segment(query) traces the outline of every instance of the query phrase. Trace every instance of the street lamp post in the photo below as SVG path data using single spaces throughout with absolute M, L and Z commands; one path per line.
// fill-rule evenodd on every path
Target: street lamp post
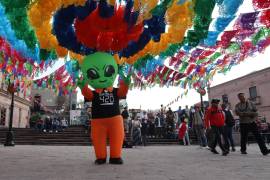
M 200 93 L 201 107 L 202 112 L 204 112 L 204 108 L 203 95 Z
M 14 146 L 15 144 L 13 138 L 14 140 L 14 134 L 12 130 L 13 121 L 13 117 L 14 103 L 14 93 L 15 91 L 14 86 L 13 84 L 9 84 L 8 88 L 8 92 L 11 93 L 11 101 L 10 110 L 9 123 L 9 127 L 8 131 L 6 135 L 6 140 L 4 146 Z
M 203 97 L 206 93 L 205 89 L 200 87 L 198 90 L 199 95 L 200 94 L 201 108 L 202 112 L 204 112 L 204 106 Z

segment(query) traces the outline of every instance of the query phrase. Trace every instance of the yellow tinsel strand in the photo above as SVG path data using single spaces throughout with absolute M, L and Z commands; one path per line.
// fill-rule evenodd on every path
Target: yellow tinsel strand
M 134 5 L 133 3 L 134 11 L 138 11 L 140 8 L 141 4 L 141 0 L 134 0 Z
M 134 7 L 135 11 L 136 9 L 140 11 L 140 13 L 138 17 L 137 24 L 142 22 L 144 20 L 150 19 L 152 17 L 151 12 L 151 10 L 155 8 L 157 6 L 158 2 L 158 0 L 136 0 L 138 1 L 134 2 Z
M 108 0 L 108 2 L 107 0 L 108 4 L 112 5 L 113 7 L 116 3 L 116 0 Z
M 87 0 L 35 0 L 37 1 L 33 1 L 29 8 L 28 15 L 30 22 L 34 29 L 38 39 L 40 43 L 40 47 L 44 49 L 51 50 L 56 49 L 57 53 L 59 57 L 63 57 L 67 55 L 67 50 L 64 48 L 58 45 L 58 42 L 55 36 L 51 33 L 52 29 L 51 19 L 54 12 L 63 7 L 66 7 L 70 5 L 76 5 L 74 6 L 84 5 L 86 1 Z
M 81 55 L 73 52 L 69 51 L 69 54 L 71 59 L 76 59 L 80 64 L 82 61 L 84 56 Z

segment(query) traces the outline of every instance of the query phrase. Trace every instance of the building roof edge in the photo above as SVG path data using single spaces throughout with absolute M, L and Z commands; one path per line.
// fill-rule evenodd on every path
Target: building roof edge
M 236 80 L 238 80 L 246 78 L 250 76 L 258 73 L 262 73 L 262 72 L 270 70 L 270 67 L 266 68 L 252 72 L 243 76 L 239 77 L 223 83 L 216 85 L 212 87 L 209 88 L 211 89 L 216 88 L 222 86 L 226 85 L 224 84 L 229 84 Z

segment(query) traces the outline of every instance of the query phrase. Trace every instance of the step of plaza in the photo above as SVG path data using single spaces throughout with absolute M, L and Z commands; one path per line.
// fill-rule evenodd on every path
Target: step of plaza
M 83 126 L 73 126 L 75 127 L 70 127 L 65 129 L 64 131 L 58 132 L 40 132 L 34 129 L 26 128 L 13 128 L 15 144 L 20 145 L 87 145 L 91 145 L 91 140 L 90 142 L 89 134 L 85 129 Z M 178 139 L 176 138 L 162 138 L 148 137 L 147 140 L 147 144 L 150 145 L 158 145 L 156 144 L 165 145 L 175 145 L 180 143 Z M 8 130 L 7 128 L 4 128 L 0 129 L 0 144 L 4 144 L 6 138 L 6 134 Z M 196 137 L 192 134 L 190 134 L 191 143 L 196 145 L 197 141 Z M 126 137 L 127 141 L 131 141 L 130 135 L 126 134 Z

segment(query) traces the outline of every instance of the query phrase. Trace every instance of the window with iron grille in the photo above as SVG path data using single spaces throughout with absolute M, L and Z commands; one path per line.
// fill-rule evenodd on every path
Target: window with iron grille
M 1 126 L 5 126 L 6 116 L 6 108 L 3 108 L 2 106 L 0 113 L 1 114 L 0 119 L 0 124 Z
M 256 86 L 251 87 L 249 89 L 250 99 L 253 99 L 257 97 L 257 91 Z
M 228 95 L 227 94 L 223 94 L 222 97 L 223 104 L 224 103 L 228 103 Z

